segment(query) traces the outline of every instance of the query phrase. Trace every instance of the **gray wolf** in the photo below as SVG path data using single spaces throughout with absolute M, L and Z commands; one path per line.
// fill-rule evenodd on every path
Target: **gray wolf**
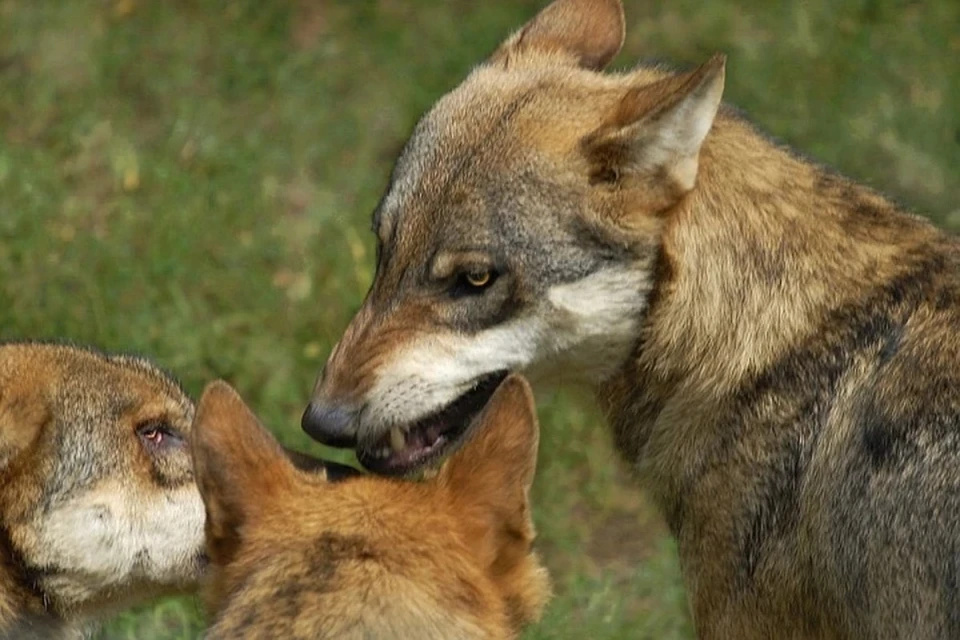
M 220 381 L 209 384 L 198 405 L 192 445 L 198 483 L 207 509 L 206 535 L 212 572 L 204 594 L 213 622 L 207 634 L 210 640 L 244 638 L 298 638 L 455 640 L 516 638 L 524 626 L 538 619 L 550 593 L 549 580 L 531 547 L 534 537 L 528 495 L 535 471 L 538 431 L 532 393 L 522 377 L 504 380 L 467 433 L 477 432 L 430 479 L 417 482 L 338 472 L 335 479 L 323 463 L 308 464 L 303 454 L 294 458 L 282 449 L 230 386 Z
M 0 638 L 81 637 L 101 617 L 151 597 L 194 589 L 205 565 L 203 528 L 204 508 L 194 481 L 188 444 L 194 405 L 175 380 L 148 361 L 139 357 L 105 354 L 74 346 L 23 342 L 0 344 Z
M 462 421 L 481 408 L 508 371 L 581 378 L 604 408 L 617 449 L 655 499 L 676 538 L 696 629 L 703 638 L 960 638 L 960 250 L 956 239 L 880 195 L 773 142 L 722 101 L 726 63 L 719 54 L 688 73 L 647 65 L 620 73 L 602 73 L 623 42 L 625 20 L 618 0 L 557 0 L 508 39 L 420 121 L 396 163 L 389 186 L 373 217 L 378 247 L 375 279 L 367 297 L 328 359 L 303 420 L 304 430 L 324 442 L 357 448 L 362 463 L 377 473 L 403 474 L 429 463 L 462 440 Z

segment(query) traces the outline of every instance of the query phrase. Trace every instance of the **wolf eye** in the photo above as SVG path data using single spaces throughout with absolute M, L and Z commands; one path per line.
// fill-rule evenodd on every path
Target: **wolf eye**
M 491 273 L 488 271 L 484 271 L 480 272 L 469 272 L 464 275 L 467 281 L 471 286 L 480 288 L 485 286 L 491 281 Z
M 173 429 L 168 425 L 161 422 L 147 422 L 137 426 L 136 432 L 144 445 L 154 449 L 175 446 L 183 443 L 183 438 Z
M 499 274 L 495 271 L 490 269 L 476 269 L 462 272 L 458 275 L 450 293 L 455 297 L 480 293 L 491 286 L 496 280 Z

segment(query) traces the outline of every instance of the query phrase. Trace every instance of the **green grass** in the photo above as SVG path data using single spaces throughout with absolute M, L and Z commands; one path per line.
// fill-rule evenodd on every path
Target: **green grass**
M 214 376 L 230 379 L 286 443 L 319 452 L 296 426 L 318 370 L 370 283 L 373 259 L 367 219 L 384 187 L 394 155 L 420 114 L 539 6 L 540 1 L 309 0 L 72 0 L 68 2 L 0 0 L 0 338 L 70 338 L 111 349 L 147 353 L 180 375 L 194 394 Z M 960 4 L 953 0 L 813 0 L 773 3 L 757 0 L 628 0 L 628 43 L 616 64 L 624 66 L 641 57 L 661 57 L 692 65 L 719 49 L 729 54 L 726 97 L 773 134 L 916 207 L 947 226 L 960 228 Z M 642 495 L 615 463 L 603 425 L 589 405 L 558 394 L 540 398 L 544 442 L 534 497 L 540 537 L 559 595 L 531 638 L 690 638 L 692 634 L 673 545 Z M 104 638 L 193 638 L 203 627 L 202 615 L 193 599 L 175 599 L 120 616 L 105 629 Z

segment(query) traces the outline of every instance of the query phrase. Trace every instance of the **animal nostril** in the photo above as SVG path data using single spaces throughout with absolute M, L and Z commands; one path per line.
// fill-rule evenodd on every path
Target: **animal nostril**
M 355 413 L 338 405 L 329 405 L 311 402 L 307 407 L 302 416 L 301 427 L 310 437 L 325 445 L 340 448 L 352 448 L 356 446 L 355 421 Z

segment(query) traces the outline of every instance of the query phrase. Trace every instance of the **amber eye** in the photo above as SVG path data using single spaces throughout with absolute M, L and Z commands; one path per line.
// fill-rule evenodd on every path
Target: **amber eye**
M 479 271 L 475 272 L 466 272 L 465 277 L 467 283 L 474 287 L 480 288 L 485 286 L 490 283 L 492 276 L 491 271 Z
M 480 295 L 487 291 L 497 280 L 499 276 L 499 272 L 491 268 L 476 267 L 468 269 L 464 269 L 457 274 L 451 286 L 450 294 L 453 298 Z

